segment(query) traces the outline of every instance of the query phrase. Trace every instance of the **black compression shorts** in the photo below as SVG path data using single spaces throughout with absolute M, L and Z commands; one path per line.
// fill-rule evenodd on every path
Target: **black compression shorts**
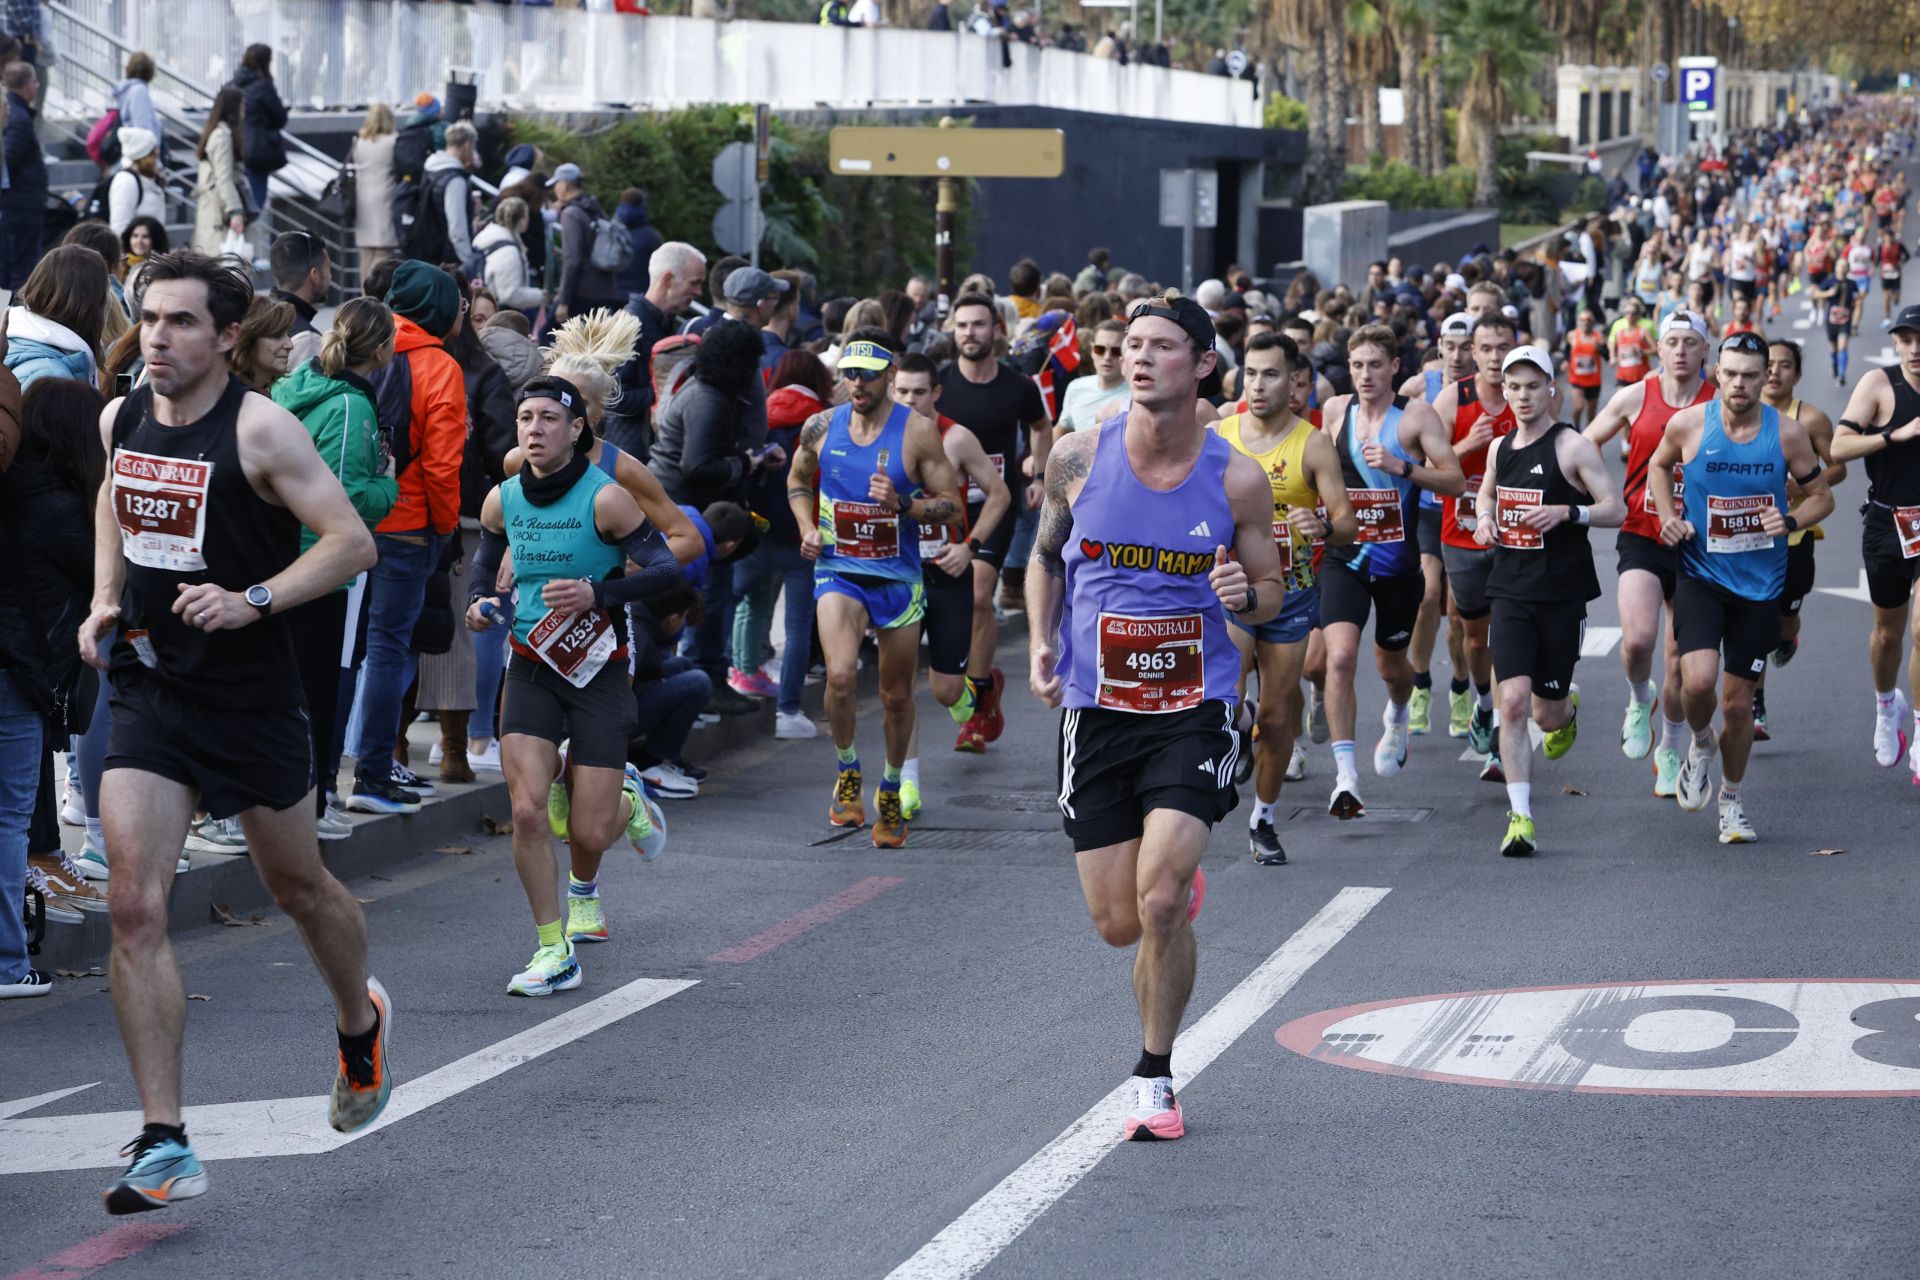
M 1721 652 L 1726 675 L 1756 682 L 1765 668 L 1766 656 L 1779 644 L 1780 614 L 1777 599 L 1755 601 L 1736 595 L 1712 583 L 1681 574 L 1673 603 L 1674 634 L 1679 654 L 1710 650 Z

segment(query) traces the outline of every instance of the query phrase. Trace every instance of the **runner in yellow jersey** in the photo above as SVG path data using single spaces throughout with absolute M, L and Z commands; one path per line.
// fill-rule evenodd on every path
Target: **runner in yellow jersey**
M 1279 616 L 1250 628 L 1233 621 L 1235 643 L 1255 660 L 1259 677 L 1254 807 L 1249 821 L 1251 854 L 1258 863 L 1278 866 L 1287 860 L 1272 821 L 1294 742 L 1302 727 L 1301 681 L 1309 634 L 1320 623 L 1315 543 L 1350 544 L 1358 529 L 1331 438 L 1291 411 L 1290 392 L 1295 372 L 1307 364 L 1297 345 L 1287 337 L 1264 333 L 1249 340 L 1242 363 L 1242 386 L 1249 410 L 1218 421 L 1214 428 L 1229 444 L 1263 466 L 1273 490 L 1273 527 L 1288 595 Z

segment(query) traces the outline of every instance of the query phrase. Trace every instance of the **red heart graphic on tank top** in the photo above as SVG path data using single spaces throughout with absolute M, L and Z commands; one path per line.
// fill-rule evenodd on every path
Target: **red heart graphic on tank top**
M 1080 543 L 1080 547 L 1085 557 L 1090 560 L 1099 560 L 1104 552 L 1104 543 L 1097 541 L 1089 540 L 1083 538 Z

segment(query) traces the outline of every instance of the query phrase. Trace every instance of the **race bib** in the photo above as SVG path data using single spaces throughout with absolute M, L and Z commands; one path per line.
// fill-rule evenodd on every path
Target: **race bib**
M 1358 523 L 1357 544 L 1391 544 L 1404 542 L 1404 524 L 1400 493 L 1397 489 L 1352 489 L 1349 494 Z
M 550 610 L 529 629 L 526 643 L 549 666 L 575 687 L 585 687 L 604 666 L 618 646 L 610 618 L 603 610 L 591 609 L 576 613 L 562 613 Z
M 170 458 L 122 449 L 115 451 L 112 462 L 112 498 L 126 559 L 142 567 L 179 572 L 205 571 L 204 536 L 208 491 L 213 464 L 208 461 Z
M 854 559 L 890 559 L 899 556 L 899 535 L 898 516 L 896 512 L 876 504 L 834 500 L 832 507 L 835 541 L 835 557 Z
M 1477 528 L 1477 498 L 1484 478 L 1483 473 L 1467 476 L 1467 486 L 1464 492 L 1455 499 L 1455 522 L 1461 530 L 1471 533 Z
M 1272 522 L 1273 536 L 1280 562 L 1283 577 L 1291 579 L 1293 559 L 1293 536 L 1291 524 L 1283 519 Z
M 1637 344 L 1621 346 L 1618 351 L 1618 365 L 1621 370 L 1637 369 L 1644 365 L 1645 360 L 1641 350 Z
M 1578 375 L 1584 376 L 1596 374 L 1600 371 L 1598 356 L 1590 353 L 1581 353 L 1575 355 L 1573 363 L 1573 372 Z
M 1851 323 L 1851 308 L 1845 305 L 1836 304 L 1829 306 L 1828 315 L 1828 325 L 1836 327 L 1844 326 Z
M 1544 532 L 1521 523 L 1527 513 L 1540 507 L 1544 490 L 1537 488 L 1520 488 L 1501 485 L 1496 487 L 1496 516 L 1495 533 L 1498 544 L 1503 548 L 1513 550 L 1541 550 L 1544 545 Z
M 1764 532 L 1761 526 L 1762 513 L 1775 505 L 1769 495 L 1751 495 L 1731 497 L 1707 495 L 1707 551 L 1713 554 L 1735 554 L 1769 549 L 1773 543 L 1773 535 Z
M 923 537 L 919 541 L 919 555 L 923 563 L 933 560 L 937 556 L 944 550 L 948 543 L 944 538 L 930 537 Z
M 980 504 L 985 502 L 986 494 L 975 479 L 969 476 L 966 501 L 971 504 Z M 1005 476 L 1005 455 L 1001 453 L 988 453 L 987 458 L 993 471 Z
M 1897 507 L 1892 510 L 1894 526 L 1900 544 L 1903 557 L 1909 559 L 1920 558 L 1920 507 Z
M 1673 474 L 1672 493 L 1676 514 L 1684 514 L 1685 475 L 1683 470 L 1676 469 Z M 1649 482 L 1643 490 L 1643 508 L 1648 513 L 1657 515 L 1657 511 L 1652 495 L 1652 488 Z
M 1097 705 L 1105 708 L 1154 714 L 1177 711 L 1197 706 L 1204 698 L 1204 649 L 1202 616 L 1197 613 L 1159 617 L 1143 617 L 1102 612 L 1098 617 Z

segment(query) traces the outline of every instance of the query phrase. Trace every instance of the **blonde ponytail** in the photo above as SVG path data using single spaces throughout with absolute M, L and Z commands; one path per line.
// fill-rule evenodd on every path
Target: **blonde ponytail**
M 395 335 L 395 325 L 392 312 L 383 301 L 368 297 L 356 297 L 343 302 L 336 311 L 332 325 L 322 338 L 319 359 L 322 371 L 329 377 L 337 377 L 348 368 L 370 361 Z

